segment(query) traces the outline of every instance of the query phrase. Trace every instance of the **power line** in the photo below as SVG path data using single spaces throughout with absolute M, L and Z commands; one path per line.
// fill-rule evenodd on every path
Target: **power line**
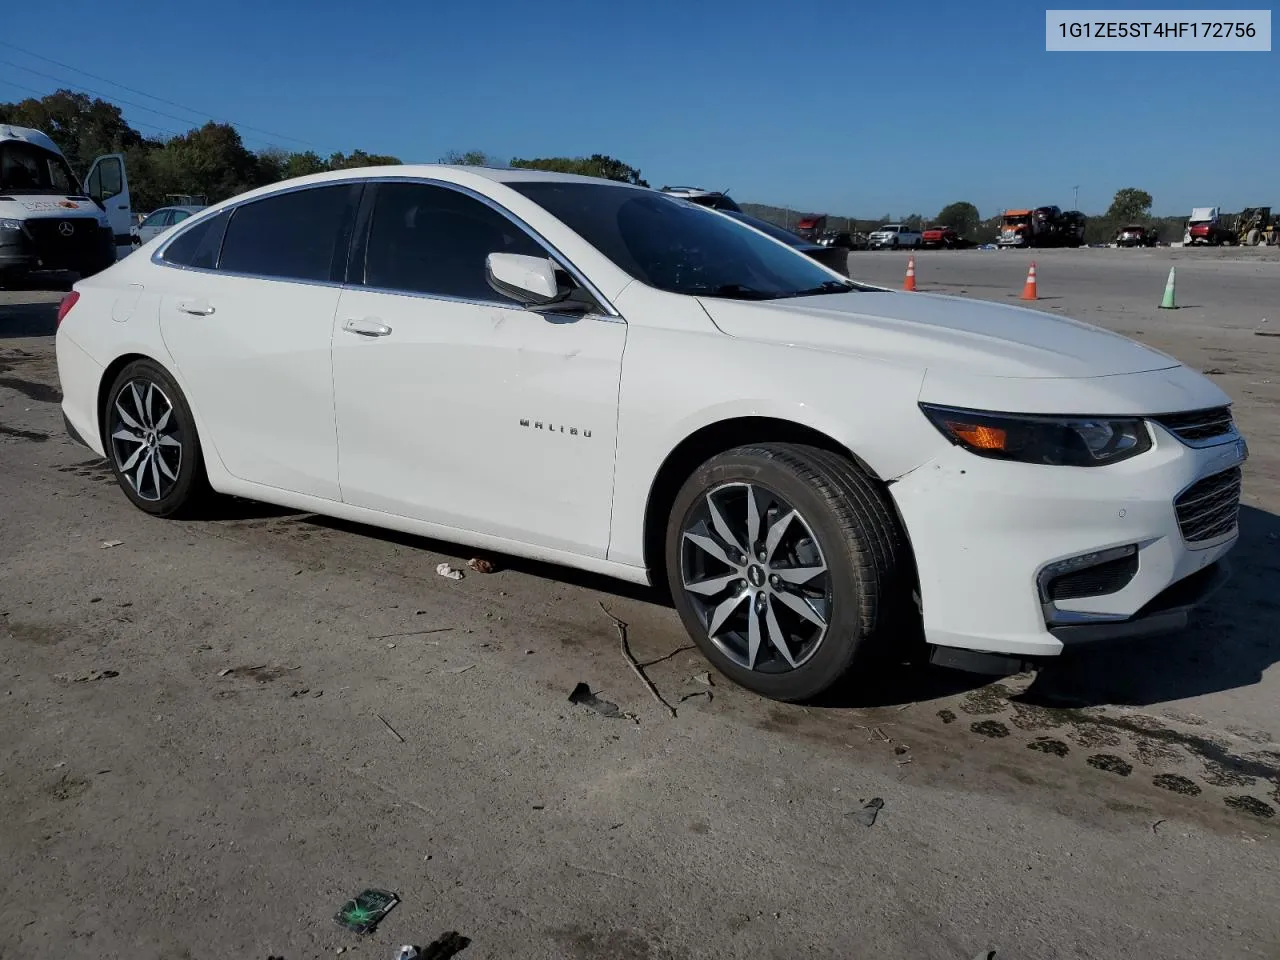
M 48 96 L 47 92 L 15 82 L 6 78 L 0 78 L 0 83 L 41 97 Z M 135 126 L 144 127 L 172 137 L 182 136 L 182 134 L 169 129 L 141 121 L 135 120 L 129 122 Z
M 35 74 L 77 91 L 91 94 L 115 103 L 125 104 L 141 110 L 185 124 L 194 125 L 212 120 L 207 114 L 203 122 L 179 116 L 128 100 L 112 94 L 70 82 L 61 77 L 1 58 L 0 63 Z M 257 137 L 246 137 L 242 139 L 268 146 L 274 146 L 275 144 Z M 233 127 L 238 125 L 228 122 Z
M 207 118 L 213 115 L 207 111 L 199 110 L 177 102 L 163 98 L 63 63 L 0 39 L 0 46 L 4 46 L 29 56 L 91 78 L 148 98 Z M 229 124 L 269 136 L 314 147 L 314 143 L 298 138 L 294 138 L 275 132 L 228 120 L 223 120 Z

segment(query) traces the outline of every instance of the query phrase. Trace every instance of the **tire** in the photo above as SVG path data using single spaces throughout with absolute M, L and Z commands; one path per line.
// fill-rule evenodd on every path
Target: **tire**
M 887 497 L 877 484 L 848 460 L 819 448 L 785 443 L 740 447 L 713 457 L 690 476 L 676 496 L 666 531 L 666 567 L 671 594 L 683 624 L 706 657 L 727 678 L 767 698 L 790 702 L 811 700 L 837 683 L 857 664 L 869 664 L 887 634 L 908 622 L 912 612 L 913 567 L 908 544 Z M 756 544 L 743 543 L 751 537 L 749 496 L 757 502 Z M 731 543 L 754 551 L 754 557 L 742 555 Z M 781 634 L 785 654 L 773 640 Z M 754 619 L 756 650 L 751 649 Z M 805 576 L 799 569 L 820 571 Z
M 139 509 L 155 516 L 173 518 L 197 516 L 211 496 L 192 411 L 175 381 L 161 365 L 147 358 L 128 363 L 111 385 L 103 415 L 103 441 L 113 473 L 126 495 Z

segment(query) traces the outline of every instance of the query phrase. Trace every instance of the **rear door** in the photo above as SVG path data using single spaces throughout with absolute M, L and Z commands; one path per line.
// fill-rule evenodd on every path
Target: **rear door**
M 339 500 L 330 346 L 331 329 L 361 184 L 345 182 L 280 192 L 239 206 L 175 232 L 175 239 L 161 247 L 161 260 L 188 268 L 162 271 L 161 328 L 164 340 L 180 371 L 202 427 L 226 470 L 239 479 L 329 500 Z
M 123 154 L 111 154 L 96 158 L 85 179 L 86 194 L 102 205 L 115 236 L 118 257 L 124 257 L 131 249 L 131 201 Z

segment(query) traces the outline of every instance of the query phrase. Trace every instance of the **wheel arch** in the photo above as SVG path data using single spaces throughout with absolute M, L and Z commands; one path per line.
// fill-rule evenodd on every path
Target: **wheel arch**
M 104 449 L 109 451 L 106 434 L 106 408 L 111 388 L 120 372 L 131 363 L 140 360 L 148 360 L 168 369 L 164 363 L 156 358 L 147 354 L 134 352 L 120 355 L 105 368 L 98 386 L 95 407 L 96 425 L 99 437 Z
M 702 426 L 679 442 L 664 459 L 651 484 L 645 505 L 643 525 L 643 557 L 652 585 L 665 590 L 665 536 L 669 514 L 680 488 L 693 472 L 710 458 L 745 444 L 784 443 L 808 445 L 829 451 L 850 461 L 878 484 L 888 485 L 867 463 L 846 445 L 820 430 L 792 420 L 766 416 L 739 416 L 724 419 Z M 897 518 L 905 537 L 910 538 L 899 514 Z M 898 513 L 891 496 L 886 496 L 888 501 Z

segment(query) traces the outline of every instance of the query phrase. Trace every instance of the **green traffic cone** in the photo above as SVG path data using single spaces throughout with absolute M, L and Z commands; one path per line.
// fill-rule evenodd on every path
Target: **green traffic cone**
M 1168 277 L 1162 301 L 1158 307 L 1162 309 L 1177 309 L 1175 301 L 1175 268 L 1171 267 Z

